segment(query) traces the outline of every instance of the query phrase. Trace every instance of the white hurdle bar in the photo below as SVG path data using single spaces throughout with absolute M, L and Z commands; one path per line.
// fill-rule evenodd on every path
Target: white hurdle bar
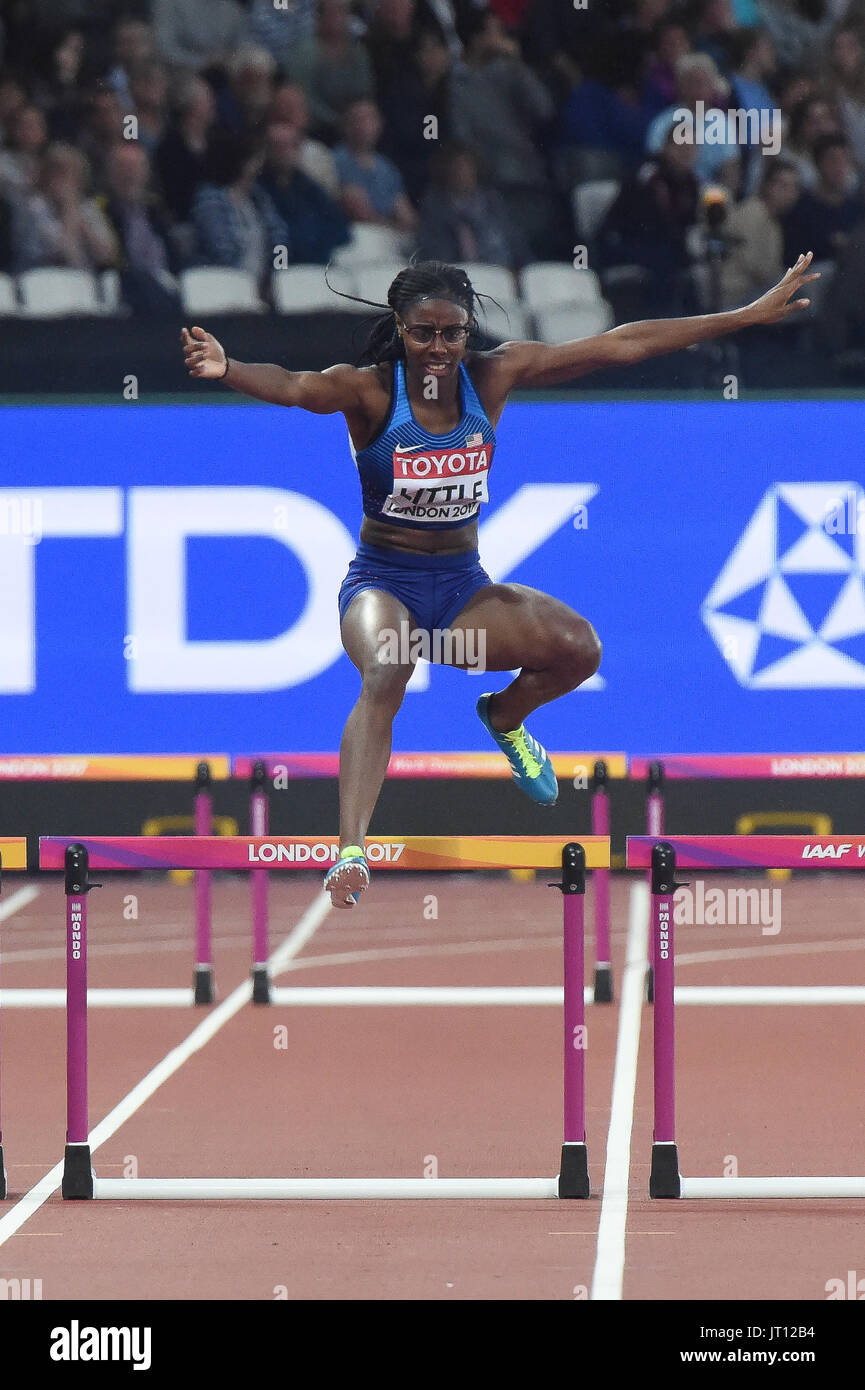
M 529 1198 L 559 1200 L 559 1178 L 315 1178 L 293 1179 L 267 1178 L 230 1179 L 197 1178 L 177 1179 L 105 1179 L 96 1177 L 93 1183 L 93 1197 L 100 1199 L 161 1199 L 165 1200 L 310 1199 L 458 1199 L 471 1198 L 516 1200 Z

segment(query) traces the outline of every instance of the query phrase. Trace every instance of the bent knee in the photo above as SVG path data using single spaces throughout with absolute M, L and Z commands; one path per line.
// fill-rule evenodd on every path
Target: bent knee
M 373 655 L 370 661 L 364 665 L 362 672 L 362 696 L 395 709 L 399 708 L 409 680 L 414 669 L 413 665 L 388 660 L 386 656 L 380 652 Z
M 562 627 L 557 634 L 556 653 L 556 665 L 572 684 L 570 688 L 574 688 L 592 676 L 599 668 L 602 652 L 602 646 L 593 626 L 585 619 L 577 617 L 574 621 Z

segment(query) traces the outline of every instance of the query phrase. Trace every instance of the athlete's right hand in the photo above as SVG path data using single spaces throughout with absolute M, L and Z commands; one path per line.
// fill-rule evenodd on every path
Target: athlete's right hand
M 227 357 L 222 346 L 215 337 L 200 327 L 193 326 L 191 333 L 184 327 L 181 336 L 184 352 L 184 356 L 189 375 L 196 378 L 215 379 L 222 377 L 225 372 Z

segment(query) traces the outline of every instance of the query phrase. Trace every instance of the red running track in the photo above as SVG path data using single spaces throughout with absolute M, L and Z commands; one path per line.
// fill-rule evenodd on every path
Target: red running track
M 594 1198 L 587 1202 L 62 1202 L 57 1191 L 26 1215 L 18 1202 L 59 1162 L 64 1142 L 63 1014 L 61 1010 L 8 1009 L 3 1016 L 4 1124 L 11 1199 L 0 1205 L 0 1278 L 41 1278 L 44 1299 L 264 1299 L 573 1300 L 623 1256 L 620 1296 L 626 1299 L 823 1299 L 826 1282 L 856 1268 L 862 1202 L 650 1202 L 646 1194 L 651 1140 L 651 1008 L 637 1009 L 641 1035 L 633 1117 L 629 1198 L 623 1248 L 610 1238 L 609 1204 L 598 1240 L 617 1039 L 627 1022 L 618 1004 L 589 1008 L 587 1133 Z M 561 1013 L 556 1007 L 256 1007 L 246 1003 L 96 1150 L 93 1163 L 101 1176 L 244 1176 L 424 1176 L 546 1176 L 556 1173 L 561 1139 Z M 740 1174 L 861 1174 L 864 1061 L 858 1007 L 712 1007 L 678 1009 L 678 1141 L 683 1174 L 720 1176 L 734 1159 Z M 379 878 L 356 913 L 329 912 L 277 983 L 284 985 L 555 985 L 561 981 L 560 899 L 538 882 L 516 883 L 501 875 Z M 865 909 L 855 878 L 810 876 L 783 884 L 783 929 L 767 938 L 758 926 L 679 928 L 677 972 L 679 984 L 865 983 Z M 159 878 L 107 878 L 90 900 L 91 986 L 188 986 L 191 980 L 191 892 Z M 91 1011 L 90 1117 L 92 1129 L 212 1010 L 172 1009 Z M 61 885 L 42 880 L 37 897 L 2 923 L 4 988 L 63 985 L 64 915 Z M 214 944 L 219 998 L 224 1001 L 249 975 L 248 890 L 244 879 L 226 876 L 215 883 Z M 317 889 L 312 876 L 272 882 L 274 945 L 301 920 Z M 621 1000 L 630 878 L 613 879 L 613 943 L 617 1000 Z M 130 893 L 137 897 L 138 920 L 124 919 Z M 19 879 L 3 895 L 7 910 Z

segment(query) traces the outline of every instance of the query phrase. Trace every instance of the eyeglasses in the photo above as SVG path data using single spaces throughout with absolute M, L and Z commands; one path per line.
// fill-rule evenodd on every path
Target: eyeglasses
M 410 338 L 419 345 L 424 346 L 430 345 L 440 333 L 445 344 L 455 346 L 465 342 L 471 330 L 471 324 L 449 325 L 439 331 L 430 325 L 418 325 L 410 327 L 401 326 Z

